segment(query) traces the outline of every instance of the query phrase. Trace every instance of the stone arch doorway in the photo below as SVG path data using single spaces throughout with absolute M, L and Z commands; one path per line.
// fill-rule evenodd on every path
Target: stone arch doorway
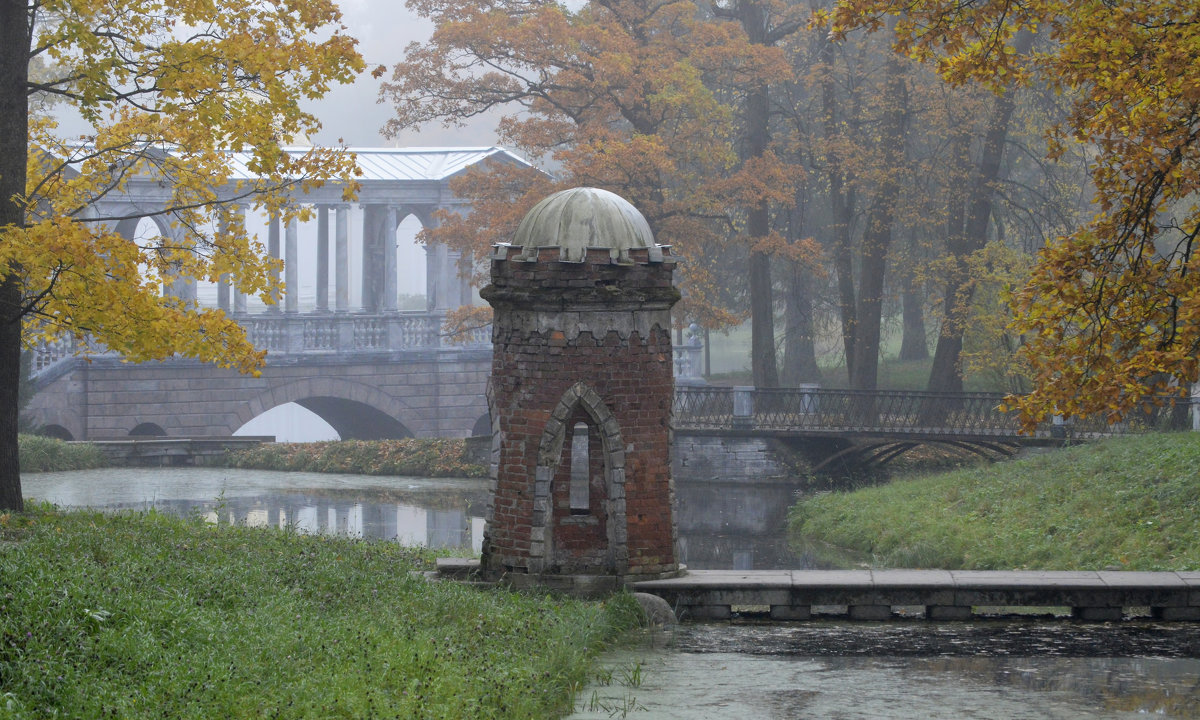
M 543 431 L 539 445 L 533 500 L 534 510 L 530 571 L 554 574 L 624 574 L 628 568 L 627 529 L 625 511 L 625 453 L 619 425 L 611 411 L 596 392 L 585 383 L 577 381 L 561 397 Z M 579 432 L 586 432 L 586 439 L 580 442 L 577 438 Z M 540 554 L 542 568 L 535 567 Z M 540 551 L 537 547 L 539 535 L 542 539 Z M 578 477 L 582 469 L 586 477 Z

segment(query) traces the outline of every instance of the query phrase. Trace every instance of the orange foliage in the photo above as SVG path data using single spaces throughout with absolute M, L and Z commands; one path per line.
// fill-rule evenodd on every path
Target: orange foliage
M 393 133 L 434 121 L 452 124 L 499 107 L 509 112 L 498 124 L 502 140 L 552 169 L 552 176 L 524 167 L 494 165 L 485 172 L 469 173 L 453 182 L 453 191 L 473 204 L 469 216 L 442 216 L 440 226 L 424 233 L 425 239 L 447 243 L 475 260 L 477 273 L 492 244 L 508 240 L 520 219 L 535 202 L 556 189 L 585 185 L 600 187 L 623 195 L 645 215 L 659 243 L 672 246 L 685 260 L 726 239 L 733 213 L 747 201 L 791 202 L 788 171 L 772 157 L 742 168 L 735 151 L 734 111 L 709 88 L 785 76 L 791 71 L 782 51 L 750 44 L 737 24 L 705 19 L 691 0 L 601 0 L 578 8 L 548 1 L 412 0 L 408 5 L 435 24 L 430 42 L 411 45 L 380 97 L 395 104 L 397 113 L 386 129 Z M 715 295 L 699 263 L 682 263 L 683 312 L 712 326 L 731 320 L 730 315 L 706 301 Z

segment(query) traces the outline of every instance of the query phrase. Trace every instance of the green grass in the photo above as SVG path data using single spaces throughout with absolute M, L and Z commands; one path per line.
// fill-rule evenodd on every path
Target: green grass
M 268 443 L 229 454 L 223 463 L 229 467 L 270 470 L 437 477 L 484 477 L 487 471 L 486 466 L 473 462 L 462 439 L 411 438 L 395 440 L 317 442 L 309 443 Z
M 285 531 L 209 525 L 153 513 L 109 515 L 91 512 L 61 512 L 39 505 L 25 514 L 0 514 L 0 718 L 544 718 L 561 716 L 569 707 L 595 653 L 638 618 L 637 604 L 624 595 L 602 604 L 429 582 L 413 572 L 429 565 L 428 553 L 389 543 L 290 533 Z
M 20 434 L 18 438 L 20 468 L 24 472 L 40 472 L 89 469 L 101 467 L 105 467 L 109 464 L 103 452 L 95 446 L 87 443 L 69 443 L 58 439 L 34 435 Z
M 827 493 L 803 500 L 790 511 L 789 530 L 798 543 L 808 538 L 871 555 L 876 566 L 959 569 L 1101 569 L 1113 566 L 1131 570 L 1200 570 L 1200 433 L 1179 433 L 1123 438 L 1035 455 L 1025 459 L 926 476 L 897 479 L 886 485 L 842 493 Z

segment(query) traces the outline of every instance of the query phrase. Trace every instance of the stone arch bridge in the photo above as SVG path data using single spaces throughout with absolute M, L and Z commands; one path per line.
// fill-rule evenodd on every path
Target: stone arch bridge
M 462 437 L 489 432 L 485 390 L 491 364 L 491 345 L 477 342 L 462 346 L 442 346 L 436 342 L 436 316 L 409 319 L 428 328 L 429 343 L 375 351 L 272 353 L 259 378 L 189 360 L 131 364 L 113 356 L 64 359 L 37 374 L 35 381 L 38 391 L 26 412 L 51 434 L 68 439 L 110 439 L 141 435 L 184 437 L 231 435 L 257 415 L 290 401 L 308 409 L 330 424 L 344 440 L 413 437 Z

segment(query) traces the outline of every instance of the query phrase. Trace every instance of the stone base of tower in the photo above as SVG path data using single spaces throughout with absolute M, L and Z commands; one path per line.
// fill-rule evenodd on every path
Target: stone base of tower
M 680 565 L 673 570 L 654 573 L 620 576 L 609 574 L 539 574 L 517 573 L 489 573 L 482 570 L 480 560 L 460 558 L 438 558 L 436 574 L 437 578 L 479 583 L 485 585 L 500 585 L 520 590 L 544 590 L 582 598 L 594 598 L 607 596 L 624 589 L 629 589 L 636 582 L 677 578 L 687 574 L 686 566 Z

